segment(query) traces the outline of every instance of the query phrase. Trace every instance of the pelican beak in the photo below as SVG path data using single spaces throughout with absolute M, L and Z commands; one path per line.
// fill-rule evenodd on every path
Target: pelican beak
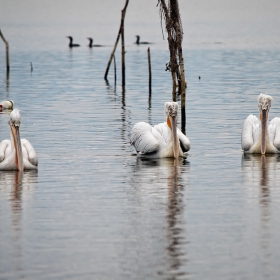
M 261 124 L 261 154 L 264 155 L 266 151 L 266 137 L 267 131 L 268 115 L 268 110 L 261 110 L 260 116 Z
M 171 125 L 172 136 L 173 144 L 174 158 L 178 158 L 179 156 L 179 144 L 177 132 L 177 116 L 169 116 L 169 120 Z
M 23 166 L 23 160 L 22 151 L 20 135 L 19 126 L 15 126 L 14 124 L 12 125 L 11 126 L 11 130 L 14 144 L 15 152 L 15 162 L 17 167 L 19 171 L 23 171 L 24 167 Z

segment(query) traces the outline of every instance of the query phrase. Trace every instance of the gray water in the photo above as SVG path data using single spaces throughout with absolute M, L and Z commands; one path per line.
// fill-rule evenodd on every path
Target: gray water
M 32 25 L 41 10 L 31 1 L 26 5 L 36 11 L 25 26 L 19 25 L 20 21 L 11 24 L 7 18 L 2 29 L 7 40 L 11 31 L 10 49 L 11 71 L 9 79 L 6 78 L 4 48 L 1 44 L 0 100 L 13 99 L 22 116 L 21 137 L 28 139 L 35 147 L 39 160 L 38 172 L 0 172 L 0 279 L 269 279 L 278 279 L 280 258 L 280 158 L 276 156 L 244 156 L 240 146 L 241 131 L 244 119 L 251 113 L 258 115 L 257 97 L 262 91 L 274 96 L 269 118 L 279 116 L 280 107 L 279 84 L 280 55 L 278 46 L 277 27 L 269 33 L 270 23 L 263 28 L 271 39 L 268 44 L 262 33 L 253 34 L 262 44 L 256 46 L 245 31 L 238 37 L 238 41 L 231 45 L 231 36 L 224 36 L 221 41 L 202 32 L 197 40 L 184 41 L 185 68 L 188 84 L 186 106 L 186 133 L 192 143 L 188 158 L 177 163 L 173 159 L 141 160 L 137 158 L 129 142 L 130 130 L 137 121 L 146 121 L 153 125 L 164 121 L 163 103 L 171 100 L 171 78 L 164 68 L 169 59 L 167 41 L 161 41 L 160 27 L 152 24 L 147 34 L 157 34 L 151 47 L 153 81 L 151 107 L 148 101 L 148 81 L 147 46 L 137 46 L 133 44 L 135 33 L 127 27 L 126 66 L 126 91 L 121 88 L 120 49 L 117 55 L 117 87 L 114 86 L 113 70 L 109 75 L 109 86 L 105 82 L 103 77 L 117 32 L 120 13 L 114 26 L 112 37 L 104 35 L 106 28 L 102 25 L 102 35 L 108 47 L 89 49 L 85 45 L 69 51 L 67 38 L 57 35 L 65 26 L 56 22 L 44 27 L 48 38 L 54 37 L 54 44 L 39 40 L 29 48 L 32 32 L 40 38 L 43 27 Z M 8 112 L 1 112 L 0 117 L 0 140 L 9 139 Z M 200 31 L 197 27 L 212 20 L 203 16 L 191 32 L 185 27 L 187 36 Z M 224 35 L 228 27 L 230 34 L 236 32 L 229 28 L 232 23 L 223 18 Z M 122 1 L 114 8 L 119 12 L 123 5 Z M 80 28 L 89 29 L 82 20 Z M 43 5 L 41 11 L 42 15 L 47 8 Z M 53 4 L 52 12 L 59 13 Z M 74 35 L 64 31 L 63 36 Z M 31 61 L 34 72 L 29 71 Z M 26 34 L 29 44 L 24 38 Z M 153 37 L 145 38 L 152 41 Z

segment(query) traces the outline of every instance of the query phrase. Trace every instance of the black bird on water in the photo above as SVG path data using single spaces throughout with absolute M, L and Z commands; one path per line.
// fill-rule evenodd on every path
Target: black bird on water
M 138 35 L 136 35 L 136 39 L 137 37 L 135 44 L 139 45 L 140 44 L 152 44 L 149 42 L 140 42 L 140 36 Z
M 66 37 L 69 38 L 70 42 L 69 41 L 69 46 L 70 48 L 75 47 L 80 47 L 80 45 L 78 44 L 73 44 L 73 37 L 69 36 Z
M 89 45 L 88 46 L 89 48 L 96 47 L 105 47 L 103 45 L 93 44 L 93 39 L 89 37 L 87 38 L 89 41 Z

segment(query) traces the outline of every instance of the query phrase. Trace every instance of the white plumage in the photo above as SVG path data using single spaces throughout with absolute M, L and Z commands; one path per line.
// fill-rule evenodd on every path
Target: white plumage
M 249 115 L 246 119 L 243 126 L 241 141 L 241 146 L 245 153 L 258 154 L 263 154 L 280 153 L 280 118 L 277 117 L 268 122 L 268 114 L 273 100 L 271 96 L 261 93 L 258 98 L 258 105 L 260 112 L 260 119 L 253 115 Z
M 0 110 L 3 109 L 8 109 L 12 110 L 14 105 L 14 102 L 12 100 L 9 100 L 5 101 L 1 101 L 0 104 Z
M 18 109 L 14 109 L 11 113 L 9 122 L 11 133 L 11 140 L 3 140 L 0 144 L 0 170 L 17 170 L 22 171 L 25 169 L 37 169 L 38 161 L 36 153 L 33 147 L 29 141 L 25 139 L 20 138 L 20 130 L 21 117 Z
M 177 102 L 165 102 L 165 114 L 167 118 L 166 122 L 158 124 L 153 127 L 150 124 L 143 122 L 136 123 L 132 129 L 130 138 L 130 142 L 135 148 L 138 156 L 142 157 L 155 158 L 161 158 L 172 157 L 176 158 L 184 156 L 184 152 L 187 152 L 190 148 L 190 142 L 188 138 L 177 128 L 178 104 Z

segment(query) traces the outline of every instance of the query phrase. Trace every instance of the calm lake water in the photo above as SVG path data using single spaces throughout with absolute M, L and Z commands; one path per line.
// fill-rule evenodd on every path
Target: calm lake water
M 0 172 L 0 279 L 278 279 L 280 271 L 280 156 L 244 156 L 241 149 L 241 132 L 244 119 L 251 113 L 258 115 L 257 96 L 265 91 L 274 97 L 269 119 L 280 115 L 280 59 L 278 30 L 270 22 L 257 34 L 243 31 L 233 43 L 234 35 L 216 37 L 199 28 L 212 20 L 204 13 L 200 21 L 193 21 L 192 30 L 185 27 L 187 36 L 195 39 L 184 42 L 185 67 L 188 84 L 186 106 L 186 133 L 192 143 L 188 159 L 175 162 L 171 159 L 139 160 L 129 142 L 130 130 L 137 121 L 145 121 L 155 125 L 165 120 L 163 108 L 164 102 L 171 100 L 171 78 L 164 68 L 169 59 L 166 39 L 162 41 L 158 15 L 153 19 L 148 34 L 156 33 L 151 49 L 153 82 L 151 108 L 148 102 L 148 80 L 147 47 L 133 45 L 135 32 L 127 27 L 126 66 L 126 91 L 122 92 L 120 66 L 120 49 L 117 50 L 117 86 L 114 87 L 113 66 L 109 75 L 109 86 L 105 83 L 103 76 L 117 33 L 123 1 L 119 1 L 117 20 L 113 27 L 113 36 L 106 35 L 106 26 L 102 26 L 102 37 L 107 47 L 88 49 L 84 37 L 77 37 L 77 43 L 85 43 L 79 48 L 70 50 L 65 36 L 71 35 L 58 20 L 49 25 L 35 25 L 39 13 L 21 20 L 28 23 L 23 27 L 19 18 L 12 25 L 6 17 L 2 30 L 10 44 L 11 76 L 6 80 L 4 45 L 0 49 L 0 100 L 12 99 L 22 115 L 21 137 L 28 139 L 35 147 L 39 160 L 38 172 Z M 8 112 L 1 112 L 0 117 L 0 140 L 9 139 Z M 242 22 L 232 31 L 233 23 L 222 17 L 223 34 L 237 34 Z M 74 30 L 89 28 L 82 17 L 80 25 L 67 21 Z M 43 38 L 42 31 L 55 42 L 34 39 L 34 45 L 29 44 L 32 38 Z M 41 11 L 32 1 L 27 1 L 28 5 L 34 4 L 34 10 L 43 14 L 48 7 L 42 5 Z M 213 18 L 213 25 L 208 27 L 214 29 L 218 21 Z M 257 45 L 249 38 L 254 38 L 261 43 Z M 52 5 L 53 17 L 58 11 Z M 191 7 L 195 10 L 196 4 L 191 2 Z M 29 71 L 31 61 L 34 72 Z M 153 41 L 153 37 L 147 36 L 147 40 Z M 147 28 L 147 23 L 139 29 Z M 199 38 L 194 35 L 201 32 Z

